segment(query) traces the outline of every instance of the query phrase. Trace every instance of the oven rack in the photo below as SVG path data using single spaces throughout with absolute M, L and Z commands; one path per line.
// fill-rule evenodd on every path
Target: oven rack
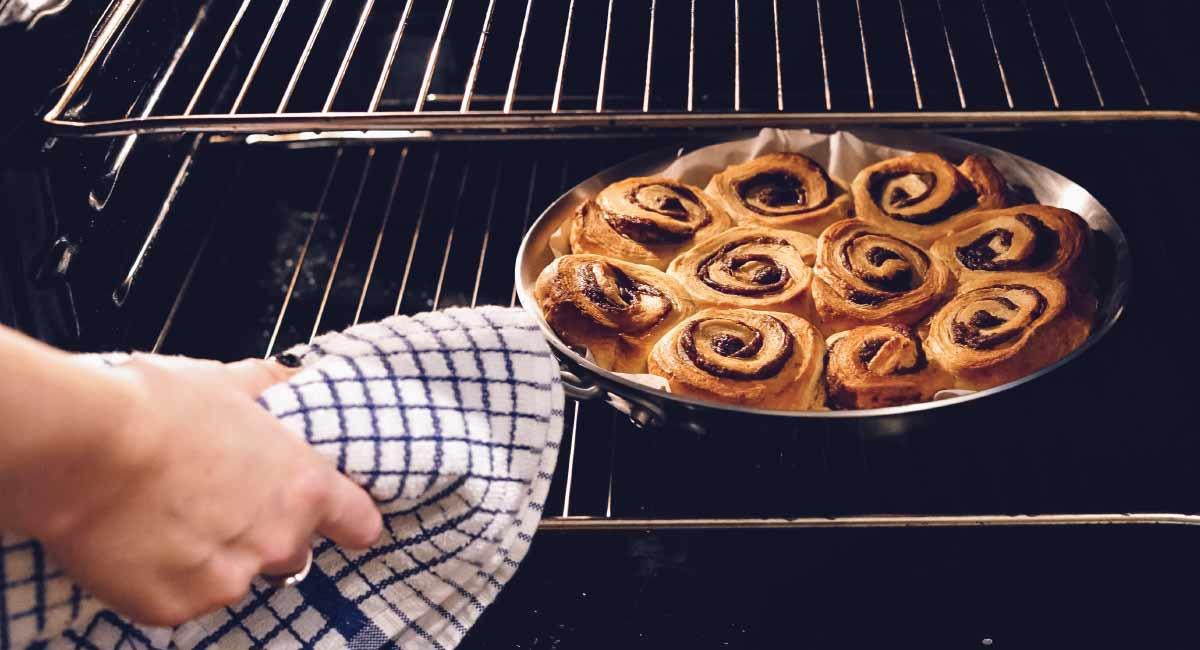
M 585 153 L 565 151 L 554 143 L 378 143 L 369 147 L 320 148 L 303 152 L 251 147 L 201 150 L 201 161 L 187 157 L 177 178 L 202 184 L 194 191 L 206 197 L 224 194 L 252 199 L 281 195 L 290 203 L 286 221 L 265 223 L 270 204 L 189 200 L 186 189 L 172 186 L 110 302 L 138 313 L 140 335 L 127 344 L 157 352 L 213 356 L 213 341 L 237 341 L 220 345 L 219 358 L 268 356 L 322 332 L 389 315 L 451 306 L 516 305 L 510 264 L 531 214 L 581 177 L 639 150 L 645 142 L 640 138 L 591 145 Z M 949 507 L 919 500 L 837 499 L 832 507 L 801 494 L 805 488 L 828 495 L 849 489 L 878 494 L 892 490 L 878 466 L 894 472 L 920 455 L 868 458 L 853 435 L 828 441 L 830 448 L 797 445 L 786 460 L 781 453 L 767 491 L 790 487 L 776 475 L 801 476 L 800 496 L 809 503 L 793 509 L 786 494 L 771 505 L 738 513 L 737 506 L 722 505 L 718 513 L 690 508 L 694 496 L 677 486 L 659 485 L 650 476 L 655 462 L 674 461 L 676 453 L 655 440 L 656 432 L 636 428 L 604 404 L 568 400 L 563 445 L 542 526 L 546 531 L 635 531 L 652 529 L 781 529 L 826 527 L 968 527 L 968 526 L 1200 525 L 1187 500 L 1061 498 L 1053 490 L 1039 497 L 980 506 L 969 501 Z M 239 187 L 207 192 L 202 170 L 231 166 L 202 156 L 247 158 L 246 168 L 280 170 L 289 193 L 261 183 L 260 177 L 245 171 Z M 268 292 L 255 294 L 245 315 L 227 277 L 239 277 L 238 285 L 260 285 L 254 272 L 262 263 L 229 248 L 258 238 L 280 243 L 265 275 Z M 1035 485 L 1050 479 L 1034 466 L 1017 480 Z M 920 457 L 918 467 L 933 467 L 963 460 Z M 756 453 L 748 451 L 735 461 L 752 471 Z M 701 462 L 710 463 L 725 450 L 710 452 Z M 653 492 L 666 487 L 661 503 Z M 1132 467 L 1115 470 L 1136 476 Z M 221 313 L 221 323 L 211 322 L 214 313 Z
M 139 0 L 113 0 L 44 122 L 58 135 L 92 137 L 144 134 L 207 133 L 270 141 L 428 138 L 448 134 L 536 134 L 773 126 L 792 127 L 896 124 L 941 126 L 1057 123 L 1196 122 L 1200 115 L 1167 77 L 1154 104 L 1135 52 L 1145 35 L 1122 26 L 1120 2 L 1001 0 L 953 3 L 936 0 L 878 0 L 787 2 L 776 0 L 675 0 L 473 3 L 451 0 L 340 3 L 245 0 L 169 9 Z M 145 63 L 147 33 L 162 25 L 175 37 L 162 40 L 163 62 Z M 1152 75 L 1171 74 L 1170 65 L 1154 65 Z

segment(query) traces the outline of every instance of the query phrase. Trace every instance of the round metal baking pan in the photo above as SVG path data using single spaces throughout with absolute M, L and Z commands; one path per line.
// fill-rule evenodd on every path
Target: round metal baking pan
M 1014 187 L 1045 203 L 1080 213 L 1092 229 L 1102 254 L 1097 269 L 1100 305 L 1091 335 L 1081 346 L 1057 362 L 1025 377 L 993 388 L 956 397 L 896 407 L 843 411 L 794 411 L 758 409 L 685 397 L 649 387 L 608 371 L 585 359 L 561 340 L 546 323 L 532 294 L 537 276 L 554 258 L 549 243 L 552 234 L 583 202 L 613 182 L 632 176 L 652 175 L 664 169 L 678 157 L 707 146 L 746 138 L 698 141 L 694 144 L 649 152 L 602 171 L 572 188 L 548 206 L 526 233 L 516 260 L 516 289 L 522 306 L 533 313 L 563 365 L 562 377 L 567 394 L 575 398 L 604 400 L 643 427 L 671 426 L 698 432 L 735 425 L 742 420 L 776 420 L 781 424 L 798 425 L 807 422 L 822 430 L 842 427 L 886 433 L 902 433 L 925 422 L 942 410 L 983 401 L 1050 373 L 1084 353 L 1111 329 L 1123 312 L 1133 273 L 1126 237 L 1110 213 L 1084 188 L 1054 171 L 1019 156 L 965 140 L 921 132 L 890 130 L 855 130 L 850 133 L 867 142 L 905 150 L 936 152 L 955 162 L 972 153 L 988 156 Z

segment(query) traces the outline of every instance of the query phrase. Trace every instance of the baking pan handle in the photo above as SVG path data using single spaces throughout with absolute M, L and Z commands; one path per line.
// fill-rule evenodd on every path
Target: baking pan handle
M 580 377 L 578 373 L 564 364 L 560 362 L 560 376 L 564 391 L 568 397 L 581 401 L 588 401 L 604 397 L 607 393 L 602 387 L 595 383 Z
M 634 424 L 642 428 L 660 428 L 666 425 L 667 419 L 664 408 L 650 398 L 616 385 L 610 385 L 599 380 L 583 369 L 576 368 L 569 360 L 560 357 L 560 375 L 565 394 L 569 397 L 580 401 L 603 400 L 618 411 L 627 415 Z

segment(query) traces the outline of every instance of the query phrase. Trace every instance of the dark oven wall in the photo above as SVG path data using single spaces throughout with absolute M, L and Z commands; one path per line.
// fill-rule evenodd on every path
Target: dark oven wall
M 528 222 L 565 189 L 610 165 L 652 148 L 677 146 L 691 136 L 677 132 L 577 133 L 543 139 L 386 142 L 297 148 L 212 142 L 188 135 L 87 140 L 48 137 L 33 118 L 73 62 L 68 55 L 20 70 L 5 156 L 0 241 L 0 320 L 74 350 L 141 349 L 230 360 L 280 351 L 319 332 L 398 313 L 476 304 L 514 304 L 512 260 Z M 837 435 L 823 430 L 718 431 L 701 440 L 679 431 L 643 432 L 600 404 L 568 404 L 569 426 L 547 513 L 621 517 L 829 517 L 876 514 L 1196 513 L 1197 445 L 1190 370 L 1200 359 L 1186 333 L 1198 324 L 1187 273 L 1200 240 L 1191 191 L 1197 185 L 1200 130 L 1180 122 L 1154 126 L 958 126 L 955 134 L 1017 153 L 1057 170 L 1090 190 L 1115 216 L 1130 241 L 1135 277 L 1130 306 L 1112 333 L 1076 362 L 995 400 L 988 415 L 958 412 L 905 436 Z M 1194 535 L 1186 526 L 935 530 L 646 531 L 599 533 L 543 531 L 523 569 L 463 647 L 687 647 L 856 646 L 889 641 L 903 646 L 1184 645 L 1190 619 L 1180 587 L 1195 582 Z M 1010 59 L 1001 84 L 982 22 L 960 39 L 963 89 L 974 107 L 1006 109 L 1008 86 L 1016 109 L 1056 102 L 1064 108 L 1137 107 L 1142 83 L 1156 107 L 1195 106 L 1193 12 L 1185 3 L 1111 2 L 1123 25 L 1142 78 L 1104 73 L 1126 55 L 1113 47 L 1085 63 L 1065 30 L 1036 44 L 1058 67 L 1052 94 L 1030 43 L 998 34 L 997 45 Z M 829 40 L 827 96 L 808 40 L 795 38 L 800 55 L 783 61 L 781 90 L 769 65 L 748 72 L 741 89 L 745 110 L 768 110 L 778 100 L 797 110 L 913 110 L 906 61 L 873 54 L 876 86 L 864 88 L 860 43 Z M 732 110 L 729 62 L 712 46 L 730 26 L 701 5 L 698 110 Z M 548 107 L 559 53 L 557 5 L 534 30 L 524 107 Z M 18 54 L 88 26 L 105 3 L 79 3 L 4 44 Z M 587 109 L 600 66 L 588 33 L 569 61 L 563 108 Z M 684 110 L 687 59 L 667 54 L 648 102 L 652 110 Z M 962 98 L 947 63 L 923 85 L 923 109 L 954 108 Z M 862 1 L 865 39 L 888 44 L 892 3 Z M 167 43 L 190 15 L 184 2 L 146 5 Z M 474 33 L 444 56 L 443 96 L 468 70 Z M 641 80 L 622 77 L 627 61 L 609 80 L 617 108 L 640 108 Z M 163 60 L 126 54 L 127 81 L 137 97 Z M 416 4 L 413 55 L 431 42 L 441 11 Z M 1057 3 L 1031 3 L 1038 25 L 1069 28 Z M 980 4 L 996 21 L 1021 21 L 1025 2 Z M 506 76 L 485 68 L 480 102 L 499 102 Z M 497 16 L 494 41 L 504 43 L 526 3 Z M 397 88 L 412 88 L 422 73 L 418 61 L 399 65 Z M 825 1 L 824 21 L 851 21 L 852 4 Z M 978 18 L 975 3 L 944 3 L 950 21 Z M 577 2 L 580 26 L 602 19 L 604 3 Z M 938 3 L 904 0 L 913 29 Z M 807 3 L 780 3 L 783 20 L 810 21 Z M 740 1 L 745 18 L 768 16 L 771 2 Z M 225 79 L 206 101 L 231 102 L 238 85 Z M 687 16 L 688 3 L 658 0 L 661 15 Z M 747 62 L 771 53 L 752 37 L 743 50 Z M 414 100 L 398 90 L 384 99 L 403 109 Z M 252 54 L 251 43 L 233 44 L 243 64 Z M 83 112 L 114 109 L 100 96 Z M 1086 39 L 1097 27 L 1082 20 L 1077 27 Z M 301 104 L 321 96 L 301 85 Z M 187 103 L 183 92 L 162 102 Z

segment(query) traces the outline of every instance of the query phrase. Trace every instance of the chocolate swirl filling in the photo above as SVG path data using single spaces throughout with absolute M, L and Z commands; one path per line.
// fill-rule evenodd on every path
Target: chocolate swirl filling
M 599 310 L 622 325 L 626 333 L 636 333 L 651 328 L 670 314 L 673 308 L 670 298 L 661 290 L 636 280 L 615 265 L 602 263 L 579 265 L 575 270 L 577 285 L 581 294 Z
M 840 246 L 840 260 L 844 269 L 876 291 L 852 290 L 848 296 L 849 300 L 857 304 L 876 305 L 884 302 L 895 295 L 909 291 L 920 285 L 924 279 L 907 256 L 911 255 L 917 258 L 923 268 L 929 266 L 929 258 L 922 250 L 904 241 L 884 234 L 866 232 L 849 238 Z M 870 237 L 875 243 L 869 244 L 865 251 L 859 252 L 859 239 Z
M 993 349 L 1021 335 L 1022 331 L 1037 320 L 1044 312 L 1048 303 L 1046 297 L 1034 287 L 1017 284 L 1002 284 L 976 289 L 962 297 L 966 298 L 976 294 L 986 294 L 967 305 L 975 308 L 964 323 L 956 316 L 952 325 L 952 338 L 956 344 L 978 350 Z M 1023 305 L 1004 295 L 985 295 L 997 291 L 1016 292 L 1027 297 L 1031 304 Z
M 865 369 L 871 370 L 871 363 L 879 353 L 882 348 L 890 341 L 886 338 L 874 338 L 864 341 L 860 346 L 858 352 L 858 360 Z M 900 365 L 890 369 L 890 374 L 897 375 L 904 375 L 918 372 L 926 368 L 927 362 L 922 346 L 914 341 L 915 356 L 916 360 L 912 365 L 906 366 Z M 895 336 L 904 336 L 911 339 L 911 335 L 906 332 L 898 332 Z
M 680 344 L 687 357 L 695 366 L 714 376 L 738 380 L 758 380 L 770 378 L 778 374 L 792 356 L 794 347 L 794 338 L 783 323 L 774 316 L 763 316 L 765 325 L 773 331 L 766 333 L 744 321 L 721 318 L 705 318 L 692 321 L 680 335 Z M 736 364 L 726 363 L 726 359 L 742 362 L 756 362 L 749 368 L 741 368 Z M 707 333 L 705 329 L 717 329 L 716 333 Z M 769 346 L 765 345 L 769 339 L 773 343 Z M 767 356 L 762 361 L 758 356 Z
M 702 282 L 720 293 L 743 296 L 761 296 L 779 292 L 786 288 L 791 276 L 787 268 L 770 255 L 762 252 L 736 253 L 737 249 L 756 244 L 776 245 L 792 248 L 791 244 L 785 240 L 772 237 L 754 237 L 726 244 L 707 257 L 699 264 L 697 271 Z M 721 280 L 726 277 L 738 281 L 738 284 L 730 284 Z
M 1031 268 L 1039 266 L 1049 261 L 1059 249 L 1059 238 L 1057 233 L 1034 216 L 1023 213 L 1015 214 L 1015 219 L 1027 228 L 1032 235 L 1032 245 L 1025 256 L 1005 256 L 1012 251 L 1014 232 L 1006 228 L 995 228 L 984 233 L 968 244 L 955 248 L 955 255 L 962 265 L 968 269 L 982 271 L 1003 271 L 1018 268 Z
M 817 182 L 824 188 L 823 192 L 818 189 L 816 199 L 810 204 L 810 193 L 804 180 L 793 173 L 782 169 L 774 169 L 753 175 L 737 184 L 735 190 L 741 202 L 748 209 L 765 217 L 775 217 L 802 214 L 823 208 L 831 203 L 841 191 L 830 180 L 824 170 L 816 167 Z
M 888 216 L 901 221 L 922 225 L 927 225 L 940 222 L 971 207 L 977 201 L 977 194 L 969 182 L 956 182 L 956 176 L 946 182 L 933 172 L 925 171 L 900 171 L 875 173 L 869 180 L 868 189 L 873 200 Z M 929 209 L 913 212 L 906 209 L 927 202 L 934 203 Z
M 657 183 L 637 185 L 623 197 L 630 206 L 649 214 L 645 216 L 614 213 L 606 209 L 602 214 L 605 222 L 624 237 L 644 244 L 663 244 L 684 242 L 692 238 L 699 229 L 709 224 L 712 218 L 703 202 L 693 191 L 681 185 Z

